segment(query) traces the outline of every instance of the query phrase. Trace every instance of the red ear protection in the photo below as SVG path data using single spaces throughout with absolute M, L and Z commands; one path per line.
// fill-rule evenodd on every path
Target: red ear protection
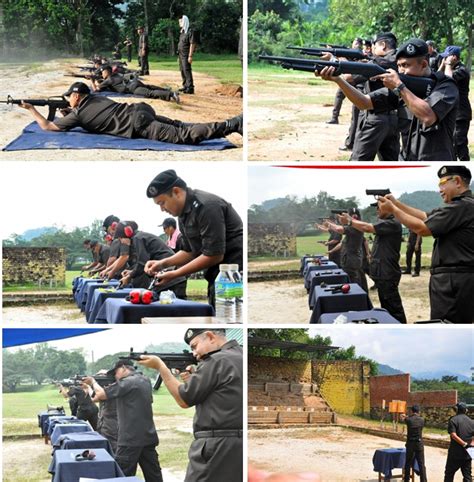
M 115 230 L 118 224 L 119 223 L 114 221 L 110 226 L 111 229 Z
M 126 299 L 132 303 L 133 304 L 149 304 L 153 302 L 154 301 L 153 296 L 154 296 L 152 291 L 144 289 L 137 289 L 131 291 Z
M 129 225 L 125 225 L 124 228 L 124 233 L 127 238 L 130 238 L 134 236 L 134 232 L 133 228 Z

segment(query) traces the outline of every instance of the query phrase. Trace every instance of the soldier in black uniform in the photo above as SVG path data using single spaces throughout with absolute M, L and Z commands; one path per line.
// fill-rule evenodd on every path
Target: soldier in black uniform
M 132 221 L 122 221 L 117 226 L 115 236 L 120 239 L 121 245 L 121 249 L 120 256 L 128 255 L 128 269 L 123 271 L 123 276 L 120 283 L 124 286 L 131 283 L 134 288 L 148 288 L 153 279 L 144 272 L 145 264 L 150 260 L 162 260 L 170 257 L 175 253 L 159 237 L 147 232 L 139 231 L 136 223 Z M 163 283 L 158 291 L 170 290 L 174 292 L 178 298 L 186 299 L 186 280 L 184 276 L 174 278 L 170 283 Z
M 344 235 L 340 247 L 337 246 L 331 250 L 330 254 L 336 251 L 340 250 L 341 254 L 341 267 L 348 275 L 351 283 L 356 283 L 368 293 L 367 281 L 362 268 L 363 264 L 363 252 L 364 234 L 350 226 L 345 226 L 328 221 L 327 224 L 330 230 Z M 360 211 L 354 207 L 349 210 L 349 216 L 353 219 L 360 219 Z
M 71 87 L 63 96 L 70 97 L 69 101 L 72 109 L 64 117 L 49 121 L 30 104 L 22 103 L 21 107 L 29 110 L 42 129 L 49 131 L 67 131 L 75 127 L 81 127 L 90 132 L 98 134 L 106 134 L 128 138 L 143 138 L 178 144 L 198 144 L 203 140 L 219 138 L 235 132 L 242 134 L 242 116 L 238 116 L 223 122 L 197 124 L 187 123 L 157 115 L 151 106 L 145 103 L 128 104 L 115 102 L 109 98 L 91 95 L 89 87 L 80 81 L 71 85 Z
M 98 273 L 103 270 L 106 266 L 109 258 L 110 252 L 110 247 L 99 242 L 94 240 L 90 244 L 90 248 L 93 254 L 94 260 L 98 263 L 93 269 L 89 270 L 89 273 L 92 274 Z
M 422 236 L 418 235 L 410 230 L 408 239 L 407 243 L 406 260 L 406 269 L 402 274 L 411 274 L 411 271 L 413 254 L 415 254 L 415 266 L 414 271 L 412 277 L 418 277 L 420 272 L 421 266 L 421 254 Z
M 446 205 L 428 213 L 401 203 L 390 194 L 378 199 L 381 211 L 394 215 L 397 219 L 411 230 L 422 236 L 433 236 L 435 240 L 432 254 L 430 288 L 431 319 L 447 320 L 456 323 L 474 323 L 474 200 L 470 190 L 471 174 L 468 168 L 463 165 L 442 166 L 438 172 L 440 193 Z
M 456 406 L 456 415 L 450 418 L 448 424 L 448 432 L 451 438 L 448 453 L 445 470 L 444 482 L 453 482 L 455 473 L 460 469 L 463 477 L 463 482 L 472 482 L 472 460 L 466 449 L 473 447 L 474 427 L 474 421 L 467 415 L 468 409 L 465 403 L 460 402 Z
M 192 58 L 197 45 L 197 41 L 194 30 L 190 26 L 189 18 L 185 15 L 184 15 L 179 19 L 180 35 L 178 43 L 178 48 L 179 66 L 183 82 L 180 91 L 187 94 L 194 94 L 194 84 L 192 72 Z
M 372 47 L 373 45 L 371 40 L 369 39 L 365 39 L 363 42 L 363 52 L 368 58 L 372 58 Z
M 99 273 L 99 276 L 103 278 L 114 279 L 121 279 L 121 271 L 125 264 L 118 264 L 118 259 L 120 255 L 120 239 L 114 239 L 116 227 L 121 220 L 115 215 L 108 215 L 103 222 L 103 228 L 107 236 L 112 236 L 112 241 L 110 245 L 110 250 L 109 257 L 106 268 Z
M 375 76 L 374 80 L 381 80 L 384 87 L 366 94 L 361 93 L 342 78 L 332 76 L 335 67 L 327 67 L 320 72 L 322 79 L 335 81 L 346 95 L 359 109 L 377 112 L 387 112 L 391 114 L 404 105 L 407 117 L 411 118 L 410 124 L 404 134 L 404 148 L 400 158 L 405 161 L 455 161 L 455 155 L 453 145 L 453 139 L 459 94 L 454 80 L 440 72 L 432 73 L 428 59 L 428 48 L 425 42 L 419 39 L 411 39 L 400 47 L 396 54 L 398 69 L 400 73 L 417 77 L 429 77 L 436 82 L 428 97 L 421 99 L 411 92 L 401 80 L 397 72 L 390 68 L 388 73 Z M 384 160 L 397 160 L 387 156 Z
M 145 267 L 145 272 L 151 276 L 163 269 L 175 265 L 180 267 L 173 271 L 160 273 L 161 283 L 166 283 L 179 276 L 185 276 L 205 269 L 205 278 L 208 282 L 208 295 L 209 303 L 215 306 L 215 299 L 214 282 L 219 272 L 219 263 L 238 264 L 241 271 L 243 260 L 243 229 L 242 220 L 230 203 L 213 194 L 188 188 L 186 182 L 177 176 L 175 170 L 167 170 L 156 176 L 148 186 L 146 194 L 165 211 L 174 216 L 178 216 L 180 230 L 183 237 L 183 249 L 171 257 L 161 261 L 148 261 Z
M 109 65 L 101 68 L 101 75 L 104 80 L 99 83 L 98 81 L 93 78 L 92 81 L 93 91 L 108 92 L 115 92 L 125 94 L 130 94 L 139 95 L 148 98 L 159 99 L 159 100 L 180 102 L 179 96 L 178 92 L 174 92 L 170 89 L 165 88 L 158 86 L 145 84 L 135 77 L 129 78 L 125 75 L 117 73 L 113 73 L 113 68 Z
M 175 253 L 183 249 L 183 239 L 181 234 L 177 228 L 177 224 L 175 219 L 171 217 L 165 219 L 161 225 L 165 234 L 166 234 L 168 238 L 166 242 L 167 246 L 169 246 Z
M 340 267 L 341 265 L 341 254 L 340 250 L 333 251 L 333 249 L 341 243 L 342 239 L 342 234 L 338 233 L 334 231 L 330 230 L 329 233 L 330 235 L 326 245 L 328 249 L 328 259 L 333 262 Z
M 435 42 L 431 40 L 427 40 L 426 43 L 428 47 L 429 65 L 432 71 L 437 71 L 440 63 L 441 61 L 441 57 L 436 48 Z
M 93 402 L 88 392 L 89 388 L 87 384 L 84 383 L 80 386 L 72 385 L 67 389 L 61 385 L 60 390 L 62 394 L 65 398 L 75 398 L 77 406 L 76 414 L 77 418 L 89 422 L 94 431 L 97 429 L 98 417 L 98 408 Z
M 422 435 L 423 428 L 425 423 L 424 419 L 420 415 L 420 407 L 417 405 L 413 405 L 410 409 L 410 415 L 404 419 L 407 426 L 406 457 L 404 471 L 404 482 L 410 482 L 410 472 L 415 459 L 418 463 L 419 469 L 420 482 L 427 482 L 426 473 L 424 451 L 424 447 Z
M 84 379 L 94 390 L 98 400 L 116 400 L 118 419 L 118 444 L 115 459 L 126 476 L 134 476 L 139 465 L 147 482 L 163 482 L 156 446 L 159 442 L 157 433 L 153 419 L 153 412 L 152 408 L 153 398 L 150 380 L 140 373 L 136 372 L 132 360 L 119 360 L 108 374 L 115 376 L 117 382 L 103 388 L 91 377 Z
M 140 67 L 140 75 L 150 75 L 149 68 L 149 60 L 148 62 L 149 48 L 148 35 L 145 31 L 143 26 L 140 26 L 136 29 L 139 36 L 138 47 L 138 60 Z
M 456 46 L 448 46 L 440 56 L 442 59 L 439 69 L 447 76 L 453 78 L 459 90 L 459 105 L 457 113 L 455 130 L 454 135 L 454 145 L 457 157 L 460 161 L 469 162 L 470 158 L 468 146 L 468 133 L 472 116 L 472 110 L 469 98 L 470 82 L 470 73 L 460 60 L 461 48 Z
M 402 227 L 399 221 L 396 220 L 393 215 L 378 212 L 378 219 L 374 224 L 368 223 L 352 218 L 346 213 L 339 216 L 340 221 L 347 226 L 357 230 L 362 233 L 372 233 L 376 235 L 372 247 L 370 265 L 370 277 L 375 283 L 378 293 L 380 303 L 382 308 L 386 309 L 392 316 L 402 323 L 407 322 L 398 288 L 401 277 L 401 271 L 399 263 L 402 234 Z
M 124 42 L 123 42 L 126 47 L 127 53 L 127 62 L 129 62 L 129 64 L 132 60 L 132 46 L 133 44 L 129 37 L 127 36 Z
M 189 345 L 199 362 L 197 368 L 191 374 L 183 373 L 184 384 L 179 382 L 160 358 L 153 356 L 142 356 L 143 360 L 138 362 L 159 371 L 167 388 L 181 408 L 195 407 L 195 414 L 193 423 L 194 439 L 189 450 L 189 462 L 184 482 L 243 482 L 243 449 L 242 436 L 243 413 L 242 409 L 243 395 L 243 370 L 242 349 L 235 340 L 227 341 L 224 330 L 190 329 L 186 331 L 185 340 Z

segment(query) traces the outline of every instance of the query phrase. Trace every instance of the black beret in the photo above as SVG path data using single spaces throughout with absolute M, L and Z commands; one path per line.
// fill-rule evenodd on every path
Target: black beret
M 469 169 L 463 165 L 446 165 L 448 166 L 443 166 L 439 169 L 437 174 L 439 178 L 453 175 L 457 175 L 467 179 L 470 181 L 472 177 L 471 173 Z
M 111 215 L 110 215 L 106 217 L 103 222 L 103 226 L 104 228 L 108 228 L 110 226 L 115 222 L 119 222 L 120 220 L 117 216 Z
M 396 54 L 396 59 L 403 58 L 411 58 L 424 56 L 428 55 L 428 46 L 424 40 L 414 38 L 409 40 L 402 45 L 401 45 Z
M 186 183 L 178 176 L 174 170 L 166 170 L 157 175 L 151 182 L 148 187 L 146 192 L 147 198 L 153 198 L 170 190 L 171 188 L 176 186 L 181 187 L 186 187 Z
M 374 43 L 385 40 L 390 40 L 396 44 L 397 44 L 397 39 L 395 35 L 391 32 L 384 32 L 377 34 L 377 36 L 375 38 Z
M 209 329 L 197 329 L 191 328 L 186 331 L 184 338 L 185 343 L 189 345 L 192 340 L 193 339 L 197 336 L 207 331 L 209 331 Z
M 467 404 L 463 402 L 456 403 L 455 408 L 458 410 L 456 411 L 465 412 L 468 410 Z

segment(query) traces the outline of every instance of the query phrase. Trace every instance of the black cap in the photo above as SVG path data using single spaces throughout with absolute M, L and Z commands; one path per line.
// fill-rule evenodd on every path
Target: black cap
M 420 406 L 416 404 L 411 407 L 410 406 L 411 411 L 415 413 L 419 413 L 420 411 Z
M 413 38 L 404 43 L 398 50 L 396 54 L 396 59 L 403 58 L 409 58 L 420 57 L 428 55 L 428 46 L 424 40 Z
M 375 38 L 374 43 L 385 40 L 390 40 L 394 43 L 397 44 L 397 39 L 395 35 L 391 32 L 383 32 L 378 34 L 377 34 Z
M 101 72 L 106 70 L 112 73 L 113 69 L 111 65 L 110 64 L 106 64 L 102 66 L 101 65 L 100 70 Z
M 119 359 L 115 364 L 113 368 L 107 371 L 107 375 L 112 376 L 110 375 L 114 376 L 117 369 L 124 366 L 128 368 L 135 368 L 134 365 L 133 361 L 129 359 Z
M 207 331 L 209 331 L 209 329 L 197 329 L 191 328 L 193 329 L 188 329 L 185 334 L 184 339 L 185 343 L 189 345 L 192 340 L 193 339 L 197 336 Z
M 112 215 L 110 215 L 106 217 L 103 222 L 103 227 L 106 228 L 110 227 L 114 222 L 118 222 L 117 223 L 121 220 L 116 216 Z
M 88 86 L 83 82 L 74 82 L 69 88 L 63 95 L 64 97 L 68 97 L 69 96 L 73 93 L 86 94 L 90 94 L 90 90 Z
M 170 217 L 171 218 L 166 218 L 160 226 L 162 226 L 164 229 L 170 227 L 176 228 L 177 224 L 175 219 Z
M 453 175 L 457 175 L 470 181 L 472 177 L 470 170 L 466 166 L 462 165 L 446 165 L 448 166 L 443 166 L 439 169 L 437 174 L 439 178 Z
M 466 403 L 462 402 L 460 402 L 456 404 L 455 407 L 458 412 L 467 412 L 468 408 Z
M 186 187 L 186 183 L 178 176 L 174 170 L 166 170 L 157 175 L 151 182 L 148 187 L 146 192 L 147 198 L 152 198 L 165 193 L 173 187 Z

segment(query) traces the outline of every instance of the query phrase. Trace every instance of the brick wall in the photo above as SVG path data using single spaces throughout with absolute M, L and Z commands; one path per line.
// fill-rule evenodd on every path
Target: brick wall
M 371 407 L 382 407 L 382 400 L 386 399 L 386 403 L 392 400 L 397 400 L 408 401 L 408 396 L 410 389 L 410 374 L 399 374 L 401 375 L 375 376 L 370 377 L 370 397 Z
M 370 366 L 367 362 L 342 361 L 324 362 L 324 363 L 313 361 L 313 380 L 320 385 L 320 391 L 331 407 L 338 413 L 360 415 L 368 415 L 370 411 L 370 397 L 368 380 L 370 371 Z
M 56 280 L 60 285 L 65 283 L 66 264 L 66 254 L 64 248 L 38 247 L 3 247 L 3 285 L 36 283 L 41 279 L 48 281 L 51 280 Z
M 311 383 L 311 365 L 310 361 L 281 358 L 253 356 L 249 354 L 248 361 L 248 372 L 249 382 L 254 380 L 263 381 L 280 381 L 300 383 Z
M 289 223 L 249 223 L 248 228 L 248 252 L 249 256 L 259 256 L 263 255 L 282 256 L 296 256 L 296 231 L 294 226 Z

